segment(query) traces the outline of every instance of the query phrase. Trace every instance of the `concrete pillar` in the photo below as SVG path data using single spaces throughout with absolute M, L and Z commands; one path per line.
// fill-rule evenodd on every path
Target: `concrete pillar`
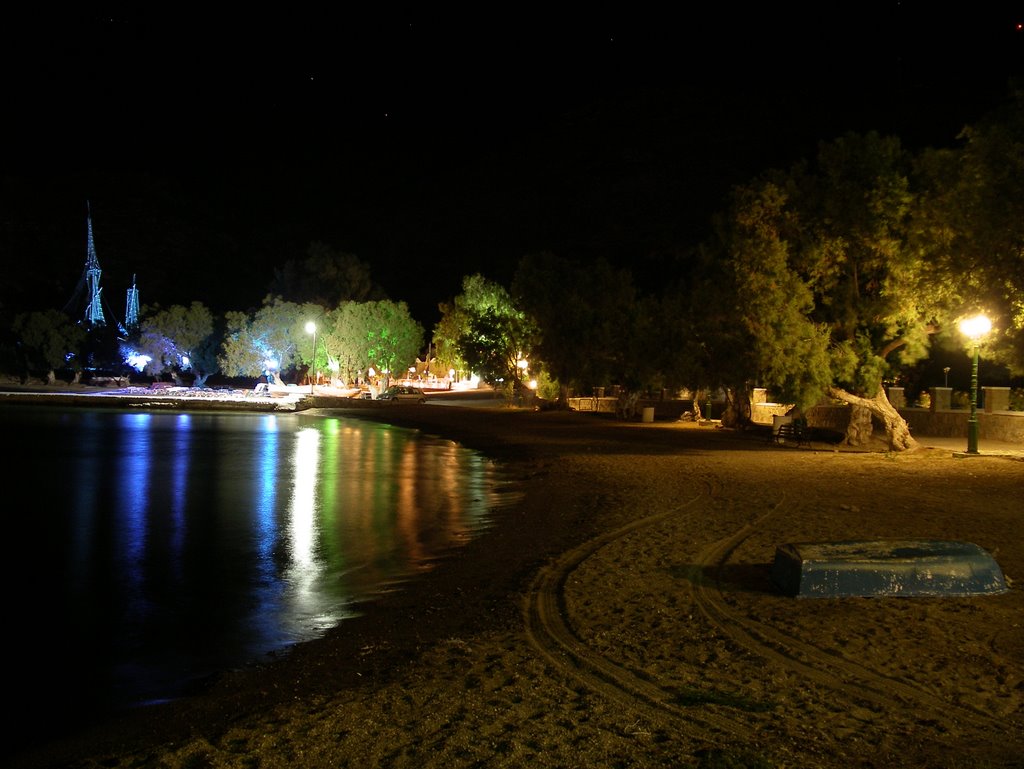
M 983 387 L 983 404 L 985 413 L 991 413 L 995 411 L 1005 411 L 1009 410 L 1009 405 L 1010 387 Z
M 952 388 L 946 387 L 932 387 L 930 390 L 931 397 L 930 412 L 951 410 L 951 398 Z
M 888 387 L 888 398 L 892 406 L 897 409 L 902 408 L 906 406 L 906 402 L 904 394 L 904 388 L 900 387 Z

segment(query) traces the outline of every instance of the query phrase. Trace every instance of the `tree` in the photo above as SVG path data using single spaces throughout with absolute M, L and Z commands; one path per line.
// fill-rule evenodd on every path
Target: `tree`
M 194 386 L 203 387 L 209 376 L 220 370 L 216 355 L 222 338 L 215 330 L 214 318 L 210 310 L 197 301 L 188 306 L 174 305 L 143 319 L 139 326 L 137 352 L 149 358 L 146 367 L 155 377 L 168 370 L 177 384 L 183 385 L 182 374 L 186 371 L 191 371 L 195 374 Z
M 983 341 L 986 358 L 1006 365 L 1013 374 L 1024 375 L 1024 90 L 1018 90 L 999 108 L 962 132 L 963 147 L 951 150 L 934 150 L 923 153 L 918 165 L 918 179 L 923 191 L 916 214 L 923 258 L 940 267 L 942 280 L 932 290 L 940 292 L 950 310 L 945 326 L 939 329 L 944 338 L 961 347 L 966 343 L 956 331 L 956 320 L 983 311 L 992 319 L 994 332 Z
M 384 292 L 372 279 L 369 265 L 354 255 L 338 251 L 324 242 L 312 242 L 308 248 L 306 258 L 300 261 L 290 260 L 274 271 L 274 277 L 269 286 L 269 294 L 291 302 L 315 304 L 324 307 L 335 307 L 344 302 L 352 301 L 361 302 L 384 299 Z
M 852 416 L 846 438 L 851 445 L 865 442 L 873 417 L 883 424 L 893 451 L 916 446 L 904 419 L 889 402 L 881 383 L 899 366 L 924 357 L 943 297 L 928 289 L 946 275 L 921 257 L 910 236 L 914 200 L 909 181 L 911 162 L 898 140 L 871 133 L 861 136 L 850 134 L 820 146 L 815 164 L 799 163 L 787 174 L 769 173 L 736 194 L 729 220 L 719 233 L 725 278 L 715 303 L 719 311 L 701 326 L 716 352 L 728 348 L 741 351 L 726 366 L 735 388 L 747 376 L 766 381 L 807 404 L 822 384 L 827 394 L 852 406 Z M 731 343 L 726 332 L 731 315 L 738 320 Z
M 471 372 L 468 364 L 463 357 L 459 342 L 463 329 L 469 321 L 468 313 L 453 302 L 446 303 L 442 302 L 438 306 L 440 317 L 433 330 L 432 342 L 438 361 L 444 361 L 445 368 L 455 371 L 456 379 L 462 379 L 468 376 Z
M 312 338 L 304 328 L 310 320 L 321 326 L 324 309 L 314 304 L 297 304 L 277 299 L 272 299 L 252 315 L 242 312 L 228 312 L 225 317 L 225 338 L 218 361 L 222 371 L 228 376 L 258 377 L 269 372 L 269 376 L 280 376 L 281 372 L 289 371 L 294 375 L 296 367 L 309 365 L 312 361 Z
M 471 316 L 459 339 L 461 354 L 471 369 L 487 384 L 510 384 L 510 393 L 516 392 L 520 383 L 518 362 L 524 359 L 521 347 L 512 340 L 521 335 L 521 319 L 515 316 L 501 313 L 494 307 L 488 307 Z
M 888 400 L 882 381 L 900 366 L 925 358 L 941 304 L 928 288 L 936 283 L 933 267 L 910 242 L 914 197 L 910 188 L 911 160 L 895 138 L 869 133 L 863 136 L 851 134 L 820 147 L 815 174 L 796 175 L 797 208 L 804 213 L 803 241 L 797 253 L 797 270 L 808 279 L 815 296 L 813 319 L 829 327 L 832 383 L 827 393 L 853 407 L 846 440 L 856 445 L 868 439 L 871 417 L 883 423 L 891 450 L 903 450 L 917 446 L 905 421 Z
M 477 274 L 463 277 L 462 291 L 450 305 L 441 305 L 442 317 L 435 331 L 434 340 L 440 350 L 447 351 L 449 347 L 457 349 L 457 357 L 464 362 L 468 369 L 490 384 L 506 383 L 512 393 L 521 392 L 526 389 L 519 362 L 530 358 L 536 336 L 536 327 L 523 311 L 515 305 L 509 292 L 502 286 Z
M 33 370 L 45 370 L 47 383 L 52 385 L 56 380 L 56 370 L 65 367 L 75 369 L 75 381 L 79 379 L 82 365 L 81 353 L 86 341 L 86 332 L 63 313 L 53 309 L 44 311 L 23 313 L 15 317 L 12 326 L 26 371 Z
M 637 355 L 639 339 L 647 338 L 646 332 L 637 333 L 640 320 L 647 316 L 642 313 L 629 271 L 614 269 L 606 260 L 600 259 L 591 264 L 582 264 L 547 253 L 526 255 L 520 261 L 513 283 L 514 303 L 524 310 L 537 330 L 532 353 L 559 382 L 559 401 L 564 402 L 571 391 L 616 382 L 637 386 L 644 384 L 645 356 Z
M 682 359 L 692 361 L 682 375 L 695 391 L 722 387 L 726 394 L 726 412 L 722 415 L 723 423 L 735 426 L 749 425 L 749 385 L 758 382 L 804 409 L 819 401 L 831 382 L 827 354 L 828 333 L 810 318 L 814 308 L 812 289 L 793 268 L 791 248 L 787 239 L 798 226 L 787 206 L 787 193 L 775 182 L 767 178 L 734 189 L 728 214 L 717 219 L 717 240 L 699 253 L 699 278 L 688 285 L 687 304 L 668 314 L 694 329 Z
M 391 374 L 412 364 L 423 345 L 425 333 L 423 327 L 412 318 L 406 303 L 383 300 L 372 302 L 345 302 L 325 318 L 323 326 L 324 349 L 328 351 L 329 360 L 344 371 L 346 379 L 352 379 L 354 373 L 368 372 L 371 367 L 377 372 Z

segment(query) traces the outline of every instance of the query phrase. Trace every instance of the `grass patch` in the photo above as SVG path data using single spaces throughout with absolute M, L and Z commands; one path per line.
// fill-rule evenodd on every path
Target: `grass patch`
M 770 703 L 762 702 L 736 695 L 715 691 L 706 691 L 695 689 L 678 689 L 674 691 L 672 703 L 685 707 L 711 704 L 720 705 L 748 712 L 766 712 L 772 710 L 774 706 Z

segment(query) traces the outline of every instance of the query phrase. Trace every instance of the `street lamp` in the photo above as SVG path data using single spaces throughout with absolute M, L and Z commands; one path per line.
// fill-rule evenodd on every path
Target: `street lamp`
M 977 406 L 979 354 L 979 339 L 991 330 L 991 322 L 983 313 L 973 317 L 962 320 L 960 324 L 960 331 L 973 342 L 973 360 L 971 382 L 970 413 L 968 421 L 968 454 L 978 454 L 978 422 L 976 410 Z
M 316 373 L 315 368 L 316 346 L 316 326 L 314 322 L 310 321 L 306 323 L 305 328 L 306 332 L 312 334 L 313 342 L 313 348 L 312 346 L 313 353 L 311 367 L 313 374 L 310 382 L 311 386 L 311 396 L 314 391 L 315 375 Z

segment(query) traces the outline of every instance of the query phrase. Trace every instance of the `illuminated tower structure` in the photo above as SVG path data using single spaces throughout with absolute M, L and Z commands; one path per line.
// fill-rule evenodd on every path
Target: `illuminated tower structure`
M 107 316 L 111 314 L 109 306 L 105 310 L 100 281 L 102 274 L 95 247 L 91 214 L 91 208 L 87 201 L 87 254 L 85 267 L 72 296 L 63 311 L 88 330 L 95 330 L 106 328 L 108 324 Z M 125 322 L 115 319 L 116 332 L 126 337 L 130 331 L 138 325 L 139 308 L 138 293 L 133 274 L 133 282 L 127 293 Z
M 124 332 L 131 332 L 138 324 L 139 307 L 138 290 L 136 284 L 136 277 L 133 273 L 133 281 L 132 285 L 127 291 L 125 320 L 124 327 Z
M 83 321 L 88 327 L 104 326 L 106 322 L 102 308 L 100 280 L 102 272 L 100 268 L 94 244 L 91 211 L 87 202 L 87 257 L 83 275 L 88 298 L 84 313 Z

